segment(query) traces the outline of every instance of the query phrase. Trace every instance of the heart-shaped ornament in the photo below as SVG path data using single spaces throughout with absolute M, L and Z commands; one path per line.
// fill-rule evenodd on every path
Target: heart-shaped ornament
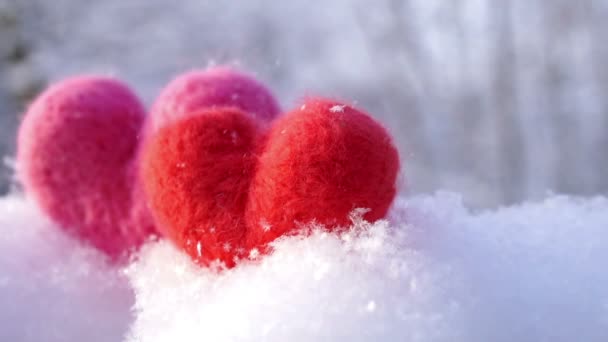
M 350 106 L 323 99 L 310 99 L 299 108 L 281 117 L 269 127 L 254 116 L 233 108 L 225 107 L 199 111 L 157 131 L 146 144 L 142 160 L 142 176 L 153 212 L 163 230 L 175 243 L 197 261 L 206 265 L 219 261 L 232 268 L 238 260 L 267 249 L 268 243 L 279 237 L 298 232 L 299 228 L 311 222 L 323 225 L 329 230 L 343 229 L 349 225 L 349 216 L 356 208 L 366 208 L 363 218 L 373 221 L 385 215 L 396 193 L 396 179 L 399 168 L 398 153 L 385 129 L 366 114 Z
M 141 151 L 141 145 L 156 129 L 187 116 L 200 108 L 232 106 L 245 109 L 261 118 L 270 119 L 278 113 L 278 106 L 271 93 L 251 76 L 225 67 L 220 67 L 183 74 L 164 90 L 147 120 L 142 106 L 136 97 L 123 83 L 111 78 L 92 76 L 75 77 L 53 85 L 36 99 L 26 114 L 19 131 L 17 155 L 20 179 L 27 193 L 38 203 L 42 210 L 71 235 L 101 250 L 116 260 L 137 247 L 156 231 L 139 178 L 138 161 Z

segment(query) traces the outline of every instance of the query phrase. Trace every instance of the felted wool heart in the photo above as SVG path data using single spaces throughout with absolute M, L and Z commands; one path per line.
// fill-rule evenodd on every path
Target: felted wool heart
M 114 79 L 95 76 L 83 76 L 69 79 L 52 86 L 37 98 L 28 109 L 18 133 L 18 173 L 26 191 L 39 205 L 41 209 L 71 235 L 85 241 L 116 259 L 140 244 L 155 231 L 152 219 L 144 205 L 143 192 L 136 187 L 135 157 L 138 144 L 138 135 L 144 121 L 144 109 L 135 95 L 122 83 Z
M 349 214 L 356 208 L 367 208 L 364 218 L 373 221 L 385 215 L 395 195 L 395 184 L 399 166 L 398 154 L 387 132 L 368 115 L 349 106 L 322 99 L 310 99 L 300 108 L 283 116 L 269 128 L 253 116 L 234 108 L 217 108 L 197 112 L 159 130 L 145 146 L 142 161 L 142 175 L 153 213 L 170 238 L 197 261 L 208 265 L 218 260 L 230 267 L 253 251 L 265 251 L 268 243 L 281 236 L 297 232 L 300 226 L 313 222 L 325 225 L 330 230 L 342 229 L 349 225 Z
M 280 113 L 279 105 L 270 91 L 261 83 L 254 78 L 244 73 L 225 66 L 221 66 L 202 70 L 196 70 L 180 75 L 168 84 L 163 90 L 156 101 L 151 111 L 151 123 L 153 132 L 169 123 L 197 113 L 202 109 L 217 107 L 235 107 L 268 123 Z

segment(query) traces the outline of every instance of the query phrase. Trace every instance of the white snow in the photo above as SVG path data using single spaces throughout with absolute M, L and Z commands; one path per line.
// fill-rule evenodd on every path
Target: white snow
M 345 105 L 334 105 L 328 110 L 333 113 L 344 112 Z
M 81 246 L 62 234 L 37 211 L 34 205 L 19 196 L 0 198 L 0 341 L 22 342 L 27 341 L 63 342 L 78 341 L 120 341 L 126 333 L 133 318 L 130 310 L 133 303 L 133 292 L 121 271 L 108 266 L 97 252 Z
M 136 262 L 122 270 L 109 268 L 96 261 L 95 254 L 58 235 L 25 200 L 14 196 L 0 200 L 0 221 L 3 232 L 0 236 L 0 340 L 119 341 L 127 331 L 127 341 L 295 341 L 326 340 L 371 341 L 608 341 L 608 276 L 605 265 L 608 258 L 608 200 L 604 198 L 573 198 L 554 196 L 540 202 L 523 204 L 494 211 L 472 212 L 464 207 L 458 194 L 438 193 L 434 195 L 398 199 L 389 221 L 372 224 L 357 221 L 352 232 L 342 236 L 317 232 L 308 238 L 294 237 L 277 241 L 275 254 L 256 258 L 229 271 L 217 272 L 200 268 L 166 242 L 156 242 L 145 246 Z M 129 313 L 133 299 L 121 276 L 124 270 L 135 293 L 133 320 Z

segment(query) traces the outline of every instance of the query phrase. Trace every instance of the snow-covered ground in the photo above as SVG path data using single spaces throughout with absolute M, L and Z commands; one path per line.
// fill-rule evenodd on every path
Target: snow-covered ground
M 608 341 L 608 273 L 605 266 L 608 259 L 608 200 L 604 198 L 572 198 L 556 196 L 534 203 L 527 203 L 494 211 L 472 212 L 464 207 L 459 196 L 451 193 L 398 198 L 389 221 L 372 224 L 355 221 L 352 232 L 343 236 L 316 233 L 307 238 L 293 237 L 277 242 L 275 254 L 218 274 L 197 267 L 166 242 L 152 242 L 143 249 L 135 262 L 123 268 L 106 266 L 100 255 L 63 236 L 21 195 L 12 195 L 0 201 L 0 341 L 306 341 L 317 340 L 378 341 Z
M 133 318 L 130 308 L 134 302 L 133 292 L 124 276 L 117 270 L 107 266 L 100 254 L 79 244 L 61 233 L 37 210 L 35 205 L 18 195 L 0 198 L 0 341 L 120 341 Z

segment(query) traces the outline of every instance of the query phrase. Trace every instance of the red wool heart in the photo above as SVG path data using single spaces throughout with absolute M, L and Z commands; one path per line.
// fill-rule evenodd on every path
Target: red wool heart
M 366 114 L 351 107 L 327 100 L 309 100 L 302 107 L 287 114 L 267 129 L 260 121 L 236 109 L 220 108 L 198 112 L 188 118 L 162 128 L 146 144 L 142 161 L 142 176 L 153 212 L 163 230 L 180 247 L 197 261 L 207 265 L 219 259 L 230 267 L 254 250 L 264 251 L 268 243 L 281 236 L 297 232 L 298 225 L 313 222 L 323 224 L 330 230 L 343 228 L 349 224 L 349 214 L 356 208 L 370 209 L 363 217 L 372 221 L 385 215 L 395 195 L 395 184 L 399 166 L 398 154 L 387 132 Z
M 50 87 L 31 105 L 19 130 L 17 158 L 20 178 L 27 192 L 51 218 L 70 234 L 89 243 L 115 259 L 121 256 L 128 250 L 139 245 L 155 231 L 151 217 L 143 205 L 142 192 L 132 186 L 136 181 L 134 162 L 140 130 L 144 121 L 144 109 L 134 94 L 123 84 L 111 78 L 89 76 L 69 79 Z

